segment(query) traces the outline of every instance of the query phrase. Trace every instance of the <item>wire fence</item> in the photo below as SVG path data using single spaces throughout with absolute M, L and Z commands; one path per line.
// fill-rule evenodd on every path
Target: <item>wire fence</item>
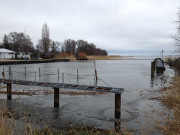
M 19 80 L 33 81 L 44 82 L 51 82 L 64 83 L 68 83 L 79 84 L 80 82 L 84 84 L 85 83 L 90 83 L 92 85 L 102 84 L 103 86 L 105 85 L 112 88 L 110 85 L 101 78 L 99 77 L 98 76 L 96 80 L 96 74 L 79 74 L 78 70 L 77 68 L 77 73 L 75 74 L 60 72 L 58 71 L 60 70 L 49 72 L 43 72 L 39 70 L 40 71 L 33 71 L 27 72 L 25 67 L 25 71 L 23 72 L 11 70 L 11 67 L 9 67 L 9 71 L 5 71 L 3 68 L 2 75 L 4 79 Z

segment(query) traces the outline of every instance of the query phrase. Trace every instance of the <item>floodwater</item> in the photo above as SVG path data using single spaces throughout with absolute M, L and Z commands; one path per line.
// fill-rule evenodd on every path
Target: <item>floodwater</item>
M 156 90 L 164 86 L 168 85 L 169 78 L 174 76 L 174 70 L 170 68 L 166 64 L 166 70 L 162 75 L 157 75 L 153 78 L 151 78 L 151 60 L 96 60 L 96 66 L 99 79 L 98 81 L 98 85 L 105 86 L 110 86 L 120 88 L 124 88 L 125 90 L 122 95 L 121 124 L 126 129 L 132 130 L 138 134 L 144 132 L 151 132 L 151 134 L 158 134 L 157 130 L 152 130 L 155 120 L 161 119 L 164 116 L 160 117 L 152 110 L 162 110 L 166 111 L 165 106 L 164 108 L 158 100 L 150 100 L 149 98 L 158 96 Z M 24 110 L 28 115 L 28 121 L 35 125 L 46 125 L 54 127 L 94 127 L 104 129 L 114 129 L 114 94 L 87 95 L 68 95 L 60 94 L 60 108 L 54 108 L 54 95 L 48 94 L 50 95 L 17 96 L 13 95 L 13 100 L 7 102 L 9 110 Z M 74 83 L 90 85 L 94 85 L 94 61 L 77 61 L 75 62 L 67 62 L 35 64 L 12 65 L 11 67 L 13 71 L 13 79 L 31 80 L 51 82 L 63 82 L 62 73 L 64 73 L 64 83 Z M 25 91 L 30 90 L 54 90 L 49 88 L 13 85 L 13 90 L 21 90 Z M 0 71 L 4 70 L 8 71 L 9 66 L 0 66 Z M 16 112 L 17 121 L 22 115 L 23 111 L 20 113 Z M 78 68 L 79 80 L 77 80 L 77 70 Z M 61 89 L 61 91 L 71 91 L 73 90 Z M 60 73 L 59 78 L 58 77 L 58 68 Z M 26 66 L 26 76 L 24 75 L 25 69 Z M 39 67 L 40 69 L 40 77 L 39 74 Z M 78 91 L 77 89 L 72 91 Z M 8 75 L 6 75 L 7 79 Z

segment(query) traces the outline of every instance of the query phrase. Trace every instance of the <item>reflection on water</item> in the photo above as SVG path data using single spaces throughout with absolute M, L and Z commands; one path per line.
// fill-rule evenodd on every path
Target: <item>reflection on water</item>
M 168 76 L 163 73 L 156 73 L 156 75 L 154 76 L 151 75 L 151 87 L 158 86 L 159 85 L 160 86 L 164 86 L 167 82 L 169 78 L 167 77 Z
M 161 105 L 156 101 L 149 100 L 147 99 L 154 95 L 153 91 L 157 90 L 163 86 L 168 84 L 168 78 L 173 77 L 174 75 L 174 70 L 169 68 L 166 64 L 166 70 L 163 74 L 154 76 L 152 79 L 151 74 L 151 60 L 100 60 L 96 61 L 97 71 L 99 79 L 97 85 L 101 85 L 105 86 L 109 85 L 115 87 L 122 88 L 126 89 L 125 90 L 122 95 L 121 123 L 125 128 L 134 130 L 138 130 L 142 128 L 142 126 L 150 129 L 154 120 L 146 118 L 145 113 L 152 111 L 150 106 L 153 106 L 156 110 L 156 108 L 161 109 Z M 16 99 L 17 102 L 25 102 L 27 106 L 32 106 L 37 109 L 42 116 L 48 115 L 48 119 L 45 117 L 46 124 L 49 126 L 63 127 L 70 126 L 71 124 L 75 127 L 84 127 L 84 122 L 87 127 L 93 127 L 107 129 L 114 129 L 114 94 L 86 95 L 66 95 L 60 94 L 60 108 L 53 108 L 53 95 L 27 96 L 13 96 L 13 99 Z M 58 82 L 62 82 L 62 73 L 64 73 L 64 83 L 74 83 L 90 85 L 94 85 L 94 68 L 93 61 L 78 61 L 76 62 L 45 63 L 38 64 L 16 65 L 12 65 L 12 70 L 15 71 L 13 75 L 13 79 L 32 80 L 43 81 Z M 53 90 L 50 88 L 44 88 L 29 86 L 21 86 L 13 85 L 13 90 L 31 90 L 37 89 Z M 35 113 L 32 111 L 31 119 L 35 118 L 40 121 L 37 117 Z M 4 67 L 7 72 L 9 66 L 0 66 L 0 71 L 2 71 Z M 27 74 L 25 77 L 24 70 L 25 66 L 27 70 Z M 79 73 L 79 78 L 77 81 L 77 68 Z M 59 91 L 73 91 L 69 90 L 62 89 Z M 41 69 L 41 73 L 39 77 L 39 67 Z M 153 113 L 149 113 L 149 117 L 153 116 Z M 58 77 L 58 68 L 60 73 L 59 78 Z M 14 102 L 10 102 L 12 105 L 8 105 L 12 107 Z M 145 119 L 147 123 L 143 123 Z

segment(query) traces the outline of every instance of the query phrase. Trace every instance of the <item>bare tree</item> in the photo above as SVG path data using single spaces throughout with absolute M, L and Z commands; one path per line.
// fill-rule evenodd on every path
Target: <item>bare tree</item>
M 179 7 L 177 22 L 176 20 L 177 26 L 177 33 L 172 37 L 175 39 L 177 47 L 178 46 L 180 46 L 180 9 Z
M 11 33 L 4 37 L 4 43 L 5 43 L 4 45 L 9 48 L 6 49 L 10 49 L 16 52 L 32 52 L 32 54 L 35 50 L 33 46 L 33 44 L 31 40 L 30 36 L 24 33 L 11 32 Z
M 5 34 L 3 38 L 3 40 L 2 47 L 6 49 L 11 49 L 10 42 L 9 44 L 8 36 Z
M 50 43 L 51 39 L 50 41 L 49 29 L 46 23 L 45 23 L 42 28 L 42 34 L 41 38 L 38 43 L 39 48 L 41 48 L 42 52 L 47 53 L 49 52 L 50 47 Z
M 59 51 L 59 47 L 61 43 L 57 41 L 52 41 L 51 43 L 50 50 L 51 48 L 51 53 L 55 53 Z
M 69 53 L 75 54 L 76 50 L 76 41 L 71 39 L 66 39 L 68 40 L 65 40 L 63 44 L 63 48 L 66 53 L 71 54 Z

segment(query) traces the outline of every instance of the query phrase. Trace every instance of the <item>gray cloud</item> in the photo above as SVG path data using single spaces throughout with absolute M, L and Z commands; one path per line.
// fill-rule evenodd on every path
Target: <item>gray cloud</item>
M 14 31 L 21 32 L 25 32 L 30 35 L 35 45 L 41 36 L 41 30 L 43 23 L 47 23 L 50 29 L 50 35 L 53 40 L 62 41 L 69 38 L 76 39 L 83 39 L 95 43 L 99 47 L 112 51 L 131 50 L 149 50 L 153 52 L 156 50 L 163 50 L 171 51 L 175 49 L 173 45 L 174 40 L 170 37 L 176 32 L 175 30 L 176 26 L 174 22 L 176 19 L 177 12 L 180 5 L 179 0 L 116 0 L 45 0 L 18 0 L 14 1 L 10 0 L 1 0 L 0 9 L 0 39 L 2 39 L 3 35 Z

